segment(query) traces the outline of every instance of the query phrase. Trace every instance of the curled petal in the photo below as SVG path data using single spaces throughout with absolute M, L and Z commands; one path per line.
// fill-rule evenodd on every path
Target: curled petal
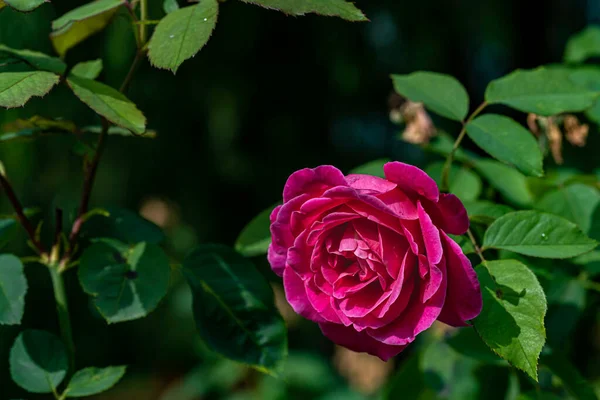
M 336 343 L 357 352 L 365 352 L 378 357 L 384 361 L 386 361 L 402 352 L 405 346 L 401 346 L 387 345 L 374 339 L 364 332 L 358 332 L 353 328 L 337 324 L 325 323 L 320 323 L 319 325 L 324 335 Z
M 439 203 L 435 204 L 424 202 L 424 205 L 427 212 L 432 217 L 433 223 L 446 233 L 458 235 L 464 234 L 469 229 L 469 219 L 465 208 L 460 200 L 454 194 L 441 194 L 440 196 Z
M 406 191 L 411 191 L 432 201 L 437 202 L 439 198 L 439 191 L 436 182 L 423 171 L 420 169 L 414 166 L 395 161 L 384 164 L 384 172 L 387 180 L 396 183 L 401 190 Z
M 283 196 L 284 203 L 289 201 L 294 198 L 303 194 L 309 193 L 314 195 L 318 195 L 331 187 L 340 186 L 348 186 L 347 182 L 342 172 L 333 166 L 325 165 L 313 169 L 307 168 L 294 172 L 288 179 L 284 187 Z
M 433 223 L 429 215 L 425 211 L 419 201 L 418 205 L 419 217 L 419 221 L 425 246 L 426 254 L 430 265 L 437 265 L 441 260 L 443 253 L 439 231 Z
M 482 297 L 479 283 L 476 273 L 467 257 L 463 253 L 459 245 L 442 232 L 447 264 L 448 287 L 445 304 L 438 319 L 447 324 L 453 326 L 468 326 L 467 321 L 471 320 L 478 316 L 482 308 Z

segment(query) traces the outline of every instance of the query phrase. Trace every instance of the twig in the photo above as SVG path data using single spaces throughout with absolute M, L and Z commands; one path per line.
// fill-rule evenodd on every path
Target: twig
M 475 238 L 470 229 L 468 229 L 467 232 L 467 234 L 472 243 L 477 254 L 483 263 L 487 262 L 486 261 L 484 257 L 481 249 L 478 245 Z
M 22 206 L 13 189 L 8 180 L 4 174 L 0 172 L 0 186 L 2 187 L 11 203 L 14 210 L 20 223 L 23 227 L 27 233 L 31 241 L 37 250 L 40 255 L 45 255 L 46 252 L 41 242 L 36 238 L 35 229 L 25 214 Z
M 454 157 L 455 152 L 457 151 L 466 133 L 466 129 L 468 124 L 479 114 L 480 114 L 487 105 L 487 102 L 484 101 L 469 117 L 466 121 L 463 122 L 462 128 L 455 142 L 451 151 L 448 155 L 443 168 L 442 175 L 442 191 L 448 191 L 449 185 L 449 174 L 450 170 Z

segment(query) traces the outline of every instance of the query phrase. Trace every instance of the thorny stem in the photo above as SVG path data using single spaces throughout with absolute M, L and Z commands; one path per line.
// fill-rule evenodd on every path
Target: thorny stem
M 470 229 L 468 229 L 467 232 L 467 234 L 472 243 L 477 254 L 483 263 L 485 264 L 486 261 L 484 257 L 481 249 L 478 245 L 476 240 Z
M 477 115 L 481 113 L 488 104 L 484 101 L 469 117 L 466 121 L 463 121 L 462 128 L 455 142 L 451 151 L 448 155 L 443 168 L 442 175 L 442 191 L 448 191 L 449 187 L 448 178 L 449 180 L 449 173 L 454 157 L 455 152 L 457 151 L 466 133 L 466 127 Z
M 0 185 L 3 189 L 12 205 L 15 212 L 20 223 L 26 231 L 31 241 L 37 250 L 40 255 L 45 255 L 46 252 L 41 242 L 36 238 L 35 229 L 25 214 L 22 206 L 13 189 L 8 180 L 4 174 L 0 172 Z

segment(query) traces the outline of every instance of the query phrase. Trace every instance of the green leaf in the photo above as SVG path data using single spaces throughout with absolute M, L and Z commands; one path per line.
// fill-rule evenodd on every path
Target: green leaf
M 594 250 L 595 251 L 588 252 L 570 260 L 568 260 L 574 264 L 584 266 L 586 271 L 589 275 L 589 277 L 593 277 L 600 274 L 600 251 Z
M 536 176 L 543 176 L 543 157 L 538 145 L 532 133 L 510 118 L 504 116 L 492 114 L 487 114 L 476 118 L 466 126 L 467 133 L 472 140 L 482 149 L 494 157 L 499 160 L 515 166 L 525 174 Z
M 2 7 L 2 3 L 3 3 L 16 10 L 22 12 L 30 12 L 42 5 L 42 4 L 51 2 L 48 0 L 0 0 L 0 10 Z
M 520 207 L 527 207 L 533 204 L 533 197 L 528 187 L 526 177 L 513 168 L 499 162 L 488 160 L 479 160 L 474 163 L 475 169 L 489 182 L 491 186 L 498 190 L 503 197 L 509 202 Z
M 482 200 L 483 201 L 469 201 L 463 202 L 471 221 L 486 224 L 491 224 L 493 221 L 509 212 L 514 211 L 511 207 L 504 205 Z
M 173 11 L 160 21 L 148 45 L 148 54 L 151 64 L 156 67 L 171 70 L 174 74 L 184 61 L 194 56 L 208 41 L 216 25 L 219 6 L 218 0 L 202 0 L 200 3 Z
M 165 13 L 165 14 L 169 14 L 179 9 L 179 5 L 177 1 L 178 0 L 164 0 L 163 3 L 163 9 Z
M 19 259 L 13 255 L 7 254 L 0 254 L 0 325 L 15 325 L 20 324 L 24 313 L 25 297 L 28 287 L 24 271 L 23 265 Z
M 240 233 L 235 244 L 235 249 L 241 254 L 247 257 L 262 255 L 267 253 L 268 247 L 271 242 L 270 221 L 270 215 L 273 210 L 278 204 L 277 204 L 264 210 L 249 222 Z
M 430 143 L 425 145 L 425 149 L 445 157 L 449 155 L 452 151 L 455 140 L 454 138 L 445 132 L 439 130 L 437 135 L 431 139 Z M 464 149 L 458 148 L 454 154 L 454 160 L 469 163 L 479 159 L 477 155 Z
M 359 174 L 376 176 L 382 178 L 386 178 L 383 170 L 383 166 L 392 160 L 385 158 L 381 158 L 383 159 L 379 159 L 371 161 L 356 167 L 349 171 L 349 174 Z
M 482 339 L 473 328 L 463 328 L 465 329 L 460 329 L 452 336 L 446 339 L 447 343 L 457 352 L 467 357 L 489 364 L 493 364 L 502 365 L 506 363 L 485 344 Z
M 6 219 L 0 219 L 0 248 L 4 247 L 12 238 L 16 232 L 17 224 L 16 220 L 11 218 Z
M 392 75 L 393 84 L 396 92 L 412 101 L 424 103 L 425 107 L 438 114 L 447 118 L 459 121 L 464 120 L 468 112 L 469 106 L 469 99 L 466 91 L 459 81 L 452 77 L 447 75 L 431 72 L 420 71 L 407 75 Z
M 68 367 L 68 361 L 63 343 L 54 334 L 39 330 L 26 330 L 19 335 L 12 346 L 9 359 L 11 376 L 14 382 L 22 388 L 33 393 L 50 393 L 55 391 L 66 375 Z
M 531 210 L 529 211 L 520 211 L 509 213 L 497 219 L 488 229 L 485 233 L 483 241 L 483 247 L 507 250 L 526 255 L 536 257 L 560 259 L 574 257 L 592 250 L 597 246 L 597 242 L 587 236 L 573 223 L 561 217 L 551 214 Z
M 53 86 L 59 82 L 59 76 L 53 73 L 44 71 L 30 71 L 26 72 L 8 72 L 0 73 L 0 107 L 11 108 L 23 106 L 31 97 L 41 97 L 47 94 Z
M 386 400 L 405 399 L 420 399 L 424 397 L 422 392 L 428 392 L 428 399 L 435 399 L 436 394 L 430 389 L 426 387 L 423 373 L 421 372 L 419 364 L 420 364 L 419 353 L 411 356 L 403 362 L 398 371 L 388 382 L 384 392 L 383 398 Z
M 241 0 L 247 3 L 255 4 L 266 8 L 278 10 L 283 12 L 289 15 L 300 16 L 311 13 L 327 16 L 336 16 L 349 21 L 366 21 L 368 20 L 362 12 L 351 3 L 344 0 Z
M 197 328 L 203 340 L 214 350 L 231 359 L 246 363 L 261 370 L 272 372 L 277 371 L 287 352 L 287 334 L 285 324 L 275 308 L 272 290 L 266 281 L 250 262 L 226 246 L 209 244 L 200 246 L 183 261 L 183 273 L 192 289 L 194 314 Z
M 113 387 L 124 375 L 126 371 L 126 366 L 110 366 L 112 367 L 100 368 L 90 367 L 76 372 L 71 379 L 65 391 L 66 397 L 82 397 L 94 395 L 105 391 Z
M 482 188 L 482 183 L 479 177 L 469 169 L 452 165 L 449 174 L 449 192 L 454 194 L 463 201 L 475 200 L 480 196 Z M 435 180 L 438 185 L 441 185 L 442 175 L 444 163 L 438 162 L 428 166 L 425 171 L 429 176 Z
M 562 398 L 555 394 L 549 392 L 533 391 L 528 391 L 530 392 L 522 393 L 518 396 L 516 400 L 562 400 Z
M 559 377 L 567 391 L 577 399 L 580 400 L 599 400 L 591 384 L 587 381 L 585 379 L 568 359 L 565 355 L 553 350 L 548 354 L 542 355 L 540 362 L 551 370 L 553 374 Z
M 489 104 L 503 104 L 524 112 L 534 113 L 538 115 L 549 116 L 565 112 L 573 112 L 584 111 L 593 105 L 600 92 L 588 89 L 573 82 L 570 78 L 570 71 L 563 68 L 556 68 L 548 69 L 541 67 L 534 70 L 517 70 L 506 76 L 491 82 L 486 89 L 485 98 Z
M 464 254 L 476 253 L 472 243 L 469 238 L 463 235 L 458 235 L 448 234 L 448 236 L 458 244 L 461 248 Z
M 111 122 L 139 134 L 145 132 L 146 123 L 146 119 L 139 109 L 128 99 L 122 94 L 113 88 L 102 83 L 90 79 L 82 78 L 75 76 L 70 76 L 67 80 L 67 82 L 77 97 L 84 103 L 97 113 L 104 117 Z
M 111 126 L 108 130 L 108 135 L 115 135 L 128 137 L 132 137 L 153 139 L 157 137 L 157 132 L 153 130 L 147 129 L 142 135 L 133 133 L 129 130 L 116 126 Z M 99 134 L 102 130 L 102 126 L 87 126 L 80 129 L 84 132 L 89 132 Z
M 119 6 L 125 4 L 125 0 L 98 0 L 89 3 L 70 11 L 52 22 L 52 32 L 50 37 L 54 47 L 58 54 L 63 57 L 69 49 L 75 46 L 90 36 L 100 31 L 106 27 L 116 12 Z
M 583 30 L 570 37 L 565 48 L 564 61 L 568 63 L 581 63 L 587 60 L 588 58 L 600 56 L 600 27 L 596 26 L 588 26 Z
M 487 262 L 476 269 L 482 290 L 483 302 L 483 309 L 480 315 L 473 321 L 475 328 L 485 343 L 497 354 L 516 367 L 524 371 L 532 378 L 537 381 L 537 361 L 545 341 L 544 317 L 547 309 L 546 300 L 543 290 L 534 274 L 523 264 L 515 260 L 499 260 Z
M 575 223 L 584 233 L 588 233 L 590 229 L 595 208 L 600 204 L 600 192 L 594 188 L 580 183 L 576 183 L 565 187 L 562 187 L 547 194 L 535 205 L 537 209 L 561 216 Z
M 170 266 L 168 258 L 158 246 L 146 243 L 140 243 L 124 252 L 120 252 L 116 249 L 104 243 L 96 243 L 86 249 L 82 256 L 79 271 L 79 279 L 86 293 L 93 296 L 95 305 L 109 323 L 122 322 L 144 317 L 153 311 L 167 292 L 170 278 Z
M 70 72 L 70 74 L 82 78 L 92 79 L 92 80 L 97 78 L 101 72 L 103 68 L 103 63 L 102 59 L 98 59 L 90 61 L 77 63 Z
M 59 58 L 51 57 L 43 53 L 29 50 L 23 50 L 13 49 L 4 45 L 0 44 L 0 59 L 9 55 L 17 58 L 25 62 L 34 68 L 40 70 L 51 72 L 58 74 L 63 74 L 66 69 L 66 64 L 61 60 Z
M 165 237 L 160 227 L 142 217 L 138 214 L 129 210 L 115 207 L 107 207 L 108 218 L 103 214 L 94 215 L 84 227 L 85 236 L 98 237 L 110 237 L 129 244 L 136 244 L 140 242 L 145 242 L 154 244 L 158 244 L 164 241 Z

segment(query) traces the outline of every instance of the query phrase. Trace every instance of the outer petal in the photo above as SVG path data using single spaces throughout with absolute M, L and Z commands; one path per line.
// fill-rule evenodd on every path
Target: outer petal
M 447 233 L 458 235 L 464 234 L 469 229 L 469 219 L 466 211 L 461 201 L 454 194 L 441 194 L 440 196 L 439 203 L 435 204 L 424 202 L 425 209 L 429 213 L 433 220 L 435 225 Z
M 337 324 L 325 323 L 320 323 L 319 325 L 324 335 L 339 345 L 346 347 L 357 352 L 365 352 L 376 356 L 385 361 L 399 354 L 406 346 L 402 346 L 387 345 L 376 340 L 371 337 L 364 332 L 358 332 L 353 328 Z
M 411 191 L 428 199 L 437 202 L 439 198 L 439 191 L 436 182 L 423 171 L 415 166 L 395 161 L 384 164 L 383 168 L 387 180 L 398 184 L 399 189 L 406 191 Z
M 351 187 L 358 190 L 363 194 L 374 194 L 385 193 L 391 191 L 397 187 L 397 184 L 375 176 L 358 174 L 352 174 L 345 177 L 347 181 Z
M 419 221 L 424 241 L 426 253 L 430 265 L 435 265 L 439 263 L 443 255 L 443 251 L 439 231 L 433 223 L 429 215 L 425 211 L 419 201 L 418 205 L 419 217 Z
M 318 195 L 329 188 L 337 186 L 348 186 L 347 182 L 342 172 L 333 166 L 325 165 L 313 169 L 307 168 L 294 172 L 288 179 L 284 187 L 283 196 L 284 203 L 302 194 L 315 192 Z
M 482 297 L 479 283 L 477 276 L 468 259 L 462 252 L 461 248 L 451 239 L 442 232 L 442 240 L 444 244 L 445 252 L 447 263 L 447 275 L 448 285 L 446 299 L 444 306 L 438 319 L 446 324 L 454 326 L 466 326 L 469 324 L 465 321 L 471 320 L 478 316 L 482 308 Z
M 285 268 L 283 275 L 283 282 L 287 301 L 296 313 L 306 318 L 315 322 L 324 322 L 325 320 L 314 308 L 308 298 L 307 295 L 304 283 L 300 277 L 290 268 Z

